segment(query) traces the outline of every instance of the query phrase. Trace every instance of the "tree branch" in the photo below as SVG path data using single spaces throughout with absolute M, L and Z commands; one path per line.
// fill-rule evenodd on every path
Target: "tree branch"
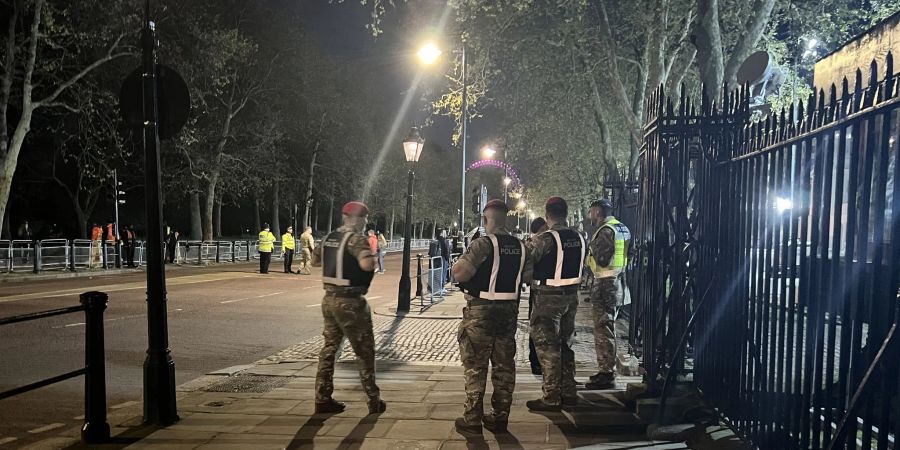
M 58 96 L 71 86 L 79 81 L 95 69 L 108 62 L 118 58 L 133 55 L 133 52 L 126 52 L 112 53 L 118 48 L 119 44 L 124 37 L 126 33 L 121 33 L 109 48 L 104 56 L 84 68 L 69 79 L 62 83 L 48 96 L 34 103 L 35 109 L 45 106 L 54 102 Z
M 769 20 L 775 4 L 775 0 L 755 0 L 750 10 L 754 12 L 747 20 L 744 27 L 744 32 L 740 34 L 740 37 L 729 57 L 724 69 L 724 81 L 728 83 L 729 87 L 733 88 L 737 87 L 736 75 L 740 66 L 756 47 Z

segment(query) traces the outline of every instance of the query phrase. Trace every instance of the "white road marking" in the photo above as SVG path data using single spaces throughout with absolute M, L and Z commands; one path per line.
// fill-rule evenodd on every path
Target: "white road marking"
M 28 430 L 28 433 L 35 434 L 44 432 L 64 427 L 66 425 L 62 423 L 53 423 L 48 425 L 30 430 Z
M 302 288 L 303 290 L 310 289 L 316 286 L 307 286 Z
M 184 309 L 178 308 L 176 308 L 175 311 L 181 311 Z
M 15 437 L 7 437 L 5 438 L 0 438 L 0 445 L 2 445 L 16 441 L 18 439 Z
M 83 322 L 78 322 L 80 323 L 75 323 L 64 325 L 64 327 L 67 327 L 82 326 L 86 324 Z M 58 327 L 53 327 L 56 328 L 60 328 Z
M 321 303 L 317 304 L 308 305 L 305 307 L 314 307 L 321 306 Z
M 217 273 L 198 275 L 171 278 L 167 280 L 167 287 L 189 284 L 220 281 L 232 279 L 247 278 L 255 275 L 238 272 L 225 272 L 221 273 Z M 23 294 L 19 294 L 4 296 L 0 297 L 0 303 L 4 303 L 24 300 L 72 296 L 78 296 L 86 290 L 83 286 L 79 288 Z M 146 281 L 140 282 L 123 283 L 95 286 L 91 286 L 90 290 L 106 292 L 114 292 L 141 289 L 146 290 Z
M 263 298 L 282 294 L 285 292 L 276 292 L 274 293 L 266 294 L 258 296 L 237 299 L 225 301 L 220 302 L 220 304 L 225 304 L 237 302 L 247 300 Z
M 374 300 L 382 298 L 382 296 L 374 296 L 370 297 L 367 297 L 367 300 Z

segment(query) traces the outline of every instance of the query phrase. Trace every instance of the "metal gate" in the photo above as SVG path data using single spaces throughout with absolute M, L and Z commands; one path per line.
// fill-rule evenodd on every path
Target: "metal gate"
M 900 167 L 897 163 L 900 121 L 898 88 L 889 54 L 885 68 L 879 70 L 873 61 L 866 81 L 858 70 L 854 81 L 822 91 L 776 116 L 752 123 L 747 89 L 726 90 L 719 102 L 694 105 L 688 98 L 668 99 L 661 90 L 649 99 L 642 161 L 640 214 L 637 236 L 639 253 L 631 275 L 636 282 L 636 321 L 649 386 L 664 395 L 675 380 L 691 380 L 736 430 L 760 448 L 893 448 L 900 425 L 900 352 L 898 287 L 900 283 L 900 200 L 897 195 Z

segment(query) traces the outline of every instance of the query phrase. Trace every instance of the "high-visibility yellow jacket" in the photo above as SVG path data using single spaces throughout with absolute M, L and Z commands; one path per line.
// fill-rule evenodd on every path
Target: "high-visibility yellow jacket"
M 294 237 L 292 233 L 285 233 L 282 237 L 282 248 L 286 250 L 286 249 L 295 250 L 295 241 Z
M 274 249 L 275 236 L 268 230 L 264 230 L 259 233 L 259 248 L 258 246 L 260 252 L 272 252 Z
M 614 233 L 614 254 L 608 266 L 599 266 L 594 257 L 592 248 L 590 251 L 590 256 L 587 263 L 597 279 L 617 276 L 623 272 L 627 264 L 628 247 L 631 239 L 631 235 L 629 229 L 611 215 L 597 230 L 592 238 L 592 243 L 604 228 L 610 228 Z

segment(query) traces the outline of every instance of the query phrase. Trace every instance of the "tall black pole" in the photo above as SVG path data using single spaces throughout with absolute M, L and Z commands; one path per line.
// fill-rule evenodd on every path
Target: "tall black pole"
M 414 172 L 411 167 L 408 173 L 408 182 L 406 212 L 406 218 L 404 228 L 404 239 L 402 268 L 399 286 L 397 311 L 409 312 L 410 304 L 411 282 L 409 274 L 410 269 L 411 247 L 411 230 Z
M 145 17 L 141 40 L 142 52 L 143 141 L 145 164 L 147 247 L 147 278 L 148 348 L 144 366 L 144 422 L 167 425 L 178 420 L 175 395 L 175 369 L 168 342 L 166 300 L 166 287 L 162 246 L 163 241 L 162 210 L 160 199 L 160 169 L 158 123 L 158 100 L 155 50 L 157 46 L 155 31 L 155 23 L 150 20 L 150 0 L 145 0 Z
M 468 231 L 465 225 L 464 219 L 465 215 L 465 203 L 466 155 L 467 131 L 467 89 L 468 85 L 467 74 L 467 69 L 466 46 L 463 42 L 462 51 L 462 81 L 461 118 L 461 176 L 460 197 L 459 220 L 459 228 L 464 234 Z

